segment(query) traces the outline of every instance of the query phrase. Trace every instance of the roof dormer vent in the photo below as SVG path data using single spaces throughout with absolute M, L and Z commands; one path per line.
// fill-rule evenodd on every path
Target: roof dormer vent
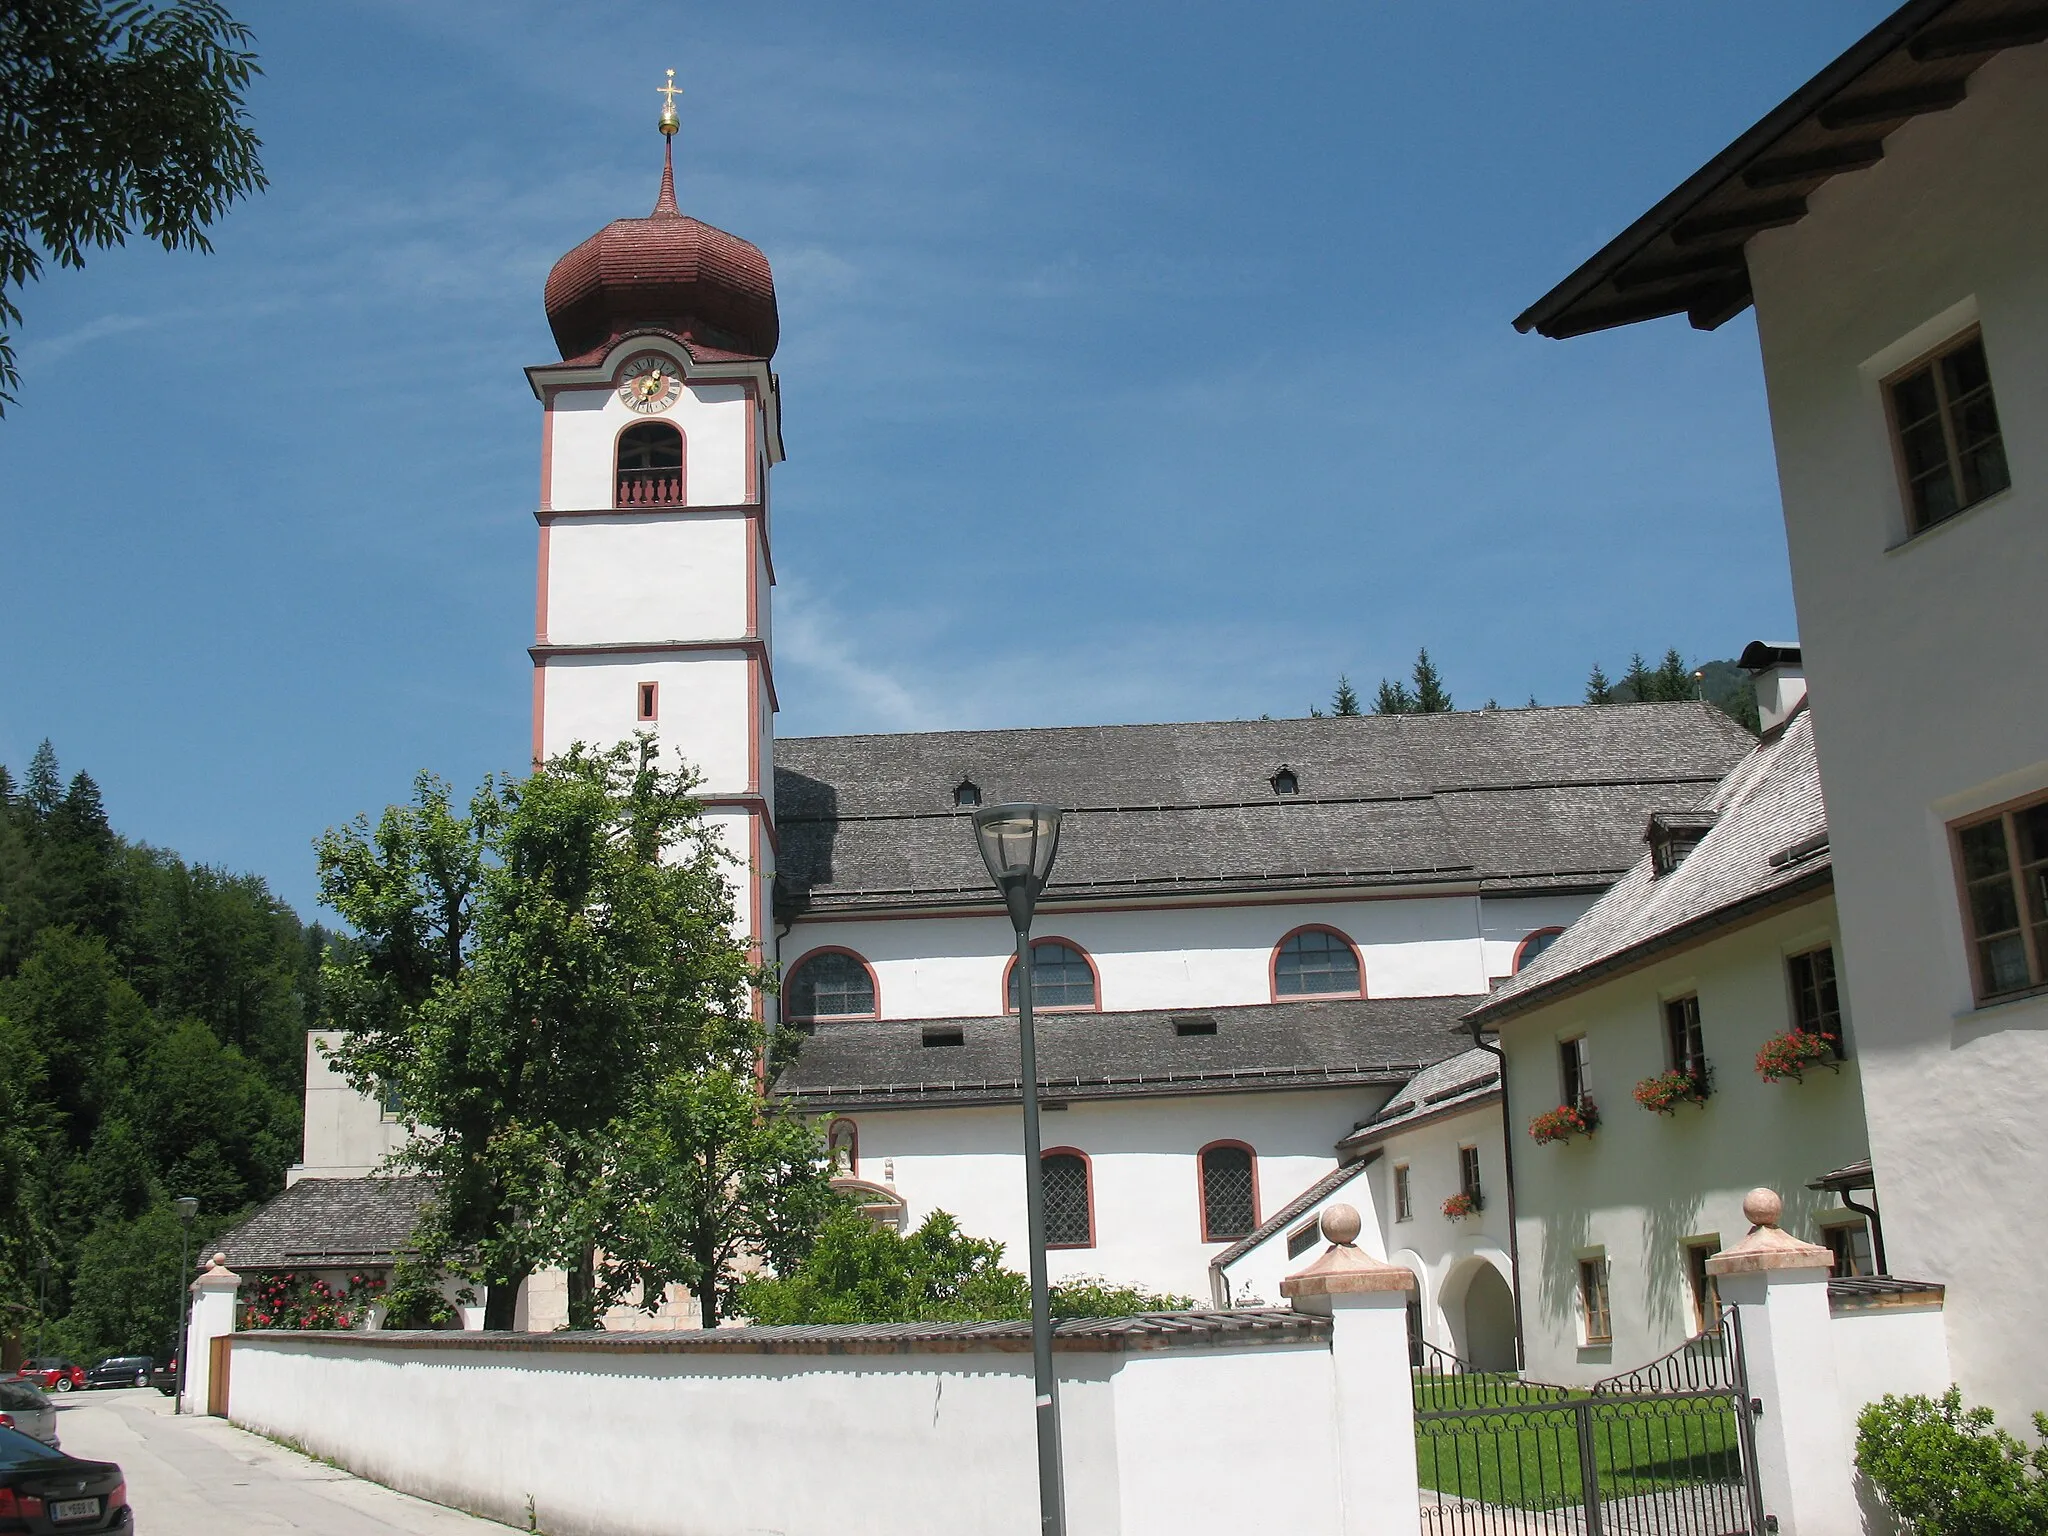
M 956 807 L 966 808 L 979 807 L 982 802 L 981 790 L 971 779 L 962 779 L 953 792 L 953 800 Z
M 1180 1037 L 1201 1036 L 1214 1036 L 1218 1031 L 1217 1021 L 1213 1016 L 1200 1014 L 1184 1014 L 1172 1016 L 1176 1035 Z
M 1290 768 L 1283 764 L 1271 778 L 1269 782 L 1275 794 L 1291 796 L 1299 793 L 1299 781 L 1297 776 Z
M 1718 817 L 1718 812 L 1697 810 L 1653 812 L 1645 832 L 1645 841 L 1650 845 L 1655 875 L 1661 876 L 1670 874 L 1682 861 L 1710 832 Z

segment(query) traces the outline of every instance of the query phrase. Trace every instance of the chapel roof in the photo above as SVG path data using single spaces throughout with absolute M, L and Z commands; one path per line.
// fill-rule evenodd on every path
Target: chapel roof
M 302 1178 L 212 1245 L 227 1254 L 229 1269 L 256 1271 L 389 1264 L 411 1249 L 413 1232 L 432 1189 L 432 1180 L 421 1176 L 345 1178 Z
M 1042 1093 L 1055 1100 L 1174 1096 L 1258 1090 L 1398 1085 L 1451 1048 L 1451 1032 L 1475 996 L 1285 1001 L 1246 1006 L 1137 1011 L 1039 1012 L 1034 1021 Z M 1022 1096 L 1015 1016 L 968 1018 L 819 1023 L 775 1088 L 778 1096 L 807 1110 L 1016 1103 Z
M 1752 298 L 1744 248 L 1748 239 L 1766 229 L 1792 225 L 1807 215 L 1807 200 L 1827 179 L 1879 163 L 1887 136 L 1918 115 L 1947 110 L 1965 100 L 1968 76 L 2001 50 L 2048 40 L 2048 11 L 2036 0 L 1908 0 L 1574 271 L 1514 321 L 1517 329 L 1559 339 L 1683 312 L 1697 329 L 1714 329 L 1747 308 Z
M 701 362 L 771 358 L 779 340 L 779 321 L 771 266 L 752 243 L 681 213 L 675 198 L 672 165 L 665 160 L 657 201 L 647 218 L 615 220 L 561 257 L 548 276 L 543 297 L 551 329 L 565 362 L 591 358 L 627 335 L 659 331 L 682 341 Z
M 1619 881 L 1537 958 L 1501 986 L 1467 1017 L 1489 1026 L 1781 904 L 1823 893 L 1833 884 L 1826 817 L 1809 713 L 1803 704 L 1782 727 L 1766 736 L 1700 806 L 1717 813 L 1710 830 L 1668 873 L 1659 873 L 1652 852 L 1645 852 Z
M 1452 1055 L 1421 1070 L 1393 1094 L 1385 1106 L 1337 1144 L 1341 1152 L 1352 1157 L 1383 1142 L 1389 1135 L 1498 1099 L 1500 1087 L 1500 1062 L 1490 1051 L 1474 1048 Z
M 984 804 L 1039 798 L 1066 809 L 1060 854 L 1043 906 L 1230 892 L 1275 893 L 1444 884 L 1489 891 L 1600 890 L 1634 861 L 1637 831 L 1651 811 L 1695 804 L 1752 743 L 1750 735 L 1711 704 L 1688 702 L 1404 715 L 788 738 L 776 742 L 777 898 L 783 915 L 988 905 L 995 901 L 955 789 L 972 782 Z M 1296 792 L 1282 795 L 1272 782 L 1286 768 Z

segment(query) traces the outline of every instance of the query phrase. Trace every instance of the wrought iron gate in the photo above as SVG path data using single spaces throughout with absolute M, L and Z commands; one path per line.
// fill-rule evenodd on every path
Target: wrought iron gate
M 1425 1531 L 1443 1536 L 1762 1536 L 1765 1526 L 1755 1472 L 1753 1421 L 1738 1316 L 1726 1308 L 1720 1326 L 1636 1371 L 1602 1380 L 1589 1390 L 1533 1383 L 1509 1373 L 1485 1372 L 1425 1343 L 1419 1346 L 1413 1375 L 1417 1458 Z

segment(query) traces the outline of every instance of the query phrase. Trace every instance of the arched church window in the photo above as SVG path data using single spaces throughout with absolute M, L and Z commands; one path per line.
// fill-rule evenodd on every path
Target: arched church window
M 1287 937 L 1274 953 L 1273 988 L 1276 997 L 1340 996 L 1361 996 L 1361 969 L 1357 953 L 1345 936 L 1325 927 L 1305 928 Z
M 1098 1005 L 1095 969 L 1083 951 L 1057 938 L 1035 941 L 1032 947 L 1034 1009 L 1092 1009 Z M 1008 972 L 1006 1006 L 1011 1013 L 1019 1009 L 1018 979 L 1014 960 Z
M 877 1014 L 877 993 L 873 975 L 861 958 L 845 950 L 824 950 L 807 955 L 791 969 L 784 988 L 784 1013 L 791 1021 L 804 1022 L 835 1018 L 874 1018 Z
M 1249 1235 L 1258 1226 L 1254 1154 L 1250 1148 L 1240 1143 L 1216 1143 L 1204 1148 L 1199 1155 L 1202 1199 L 1203 1242 L 1235 1240 Z
M 680 430 L 668 422 L 641 422 L 625 429 L 617 440 L 616 504 L 620 506 L 659 505 L 681 505 L 684 500 L 684 441 Z
M 1093 1247 L 1092 1196 L 1089 1162 L 1085 1155 L 1073 1149 L 1053 1149 L 1041 1155 L 1041 1175 L 1047 1247 Z
M 1527 935 L 1518 947 L 1514 960 L 1514 971 L 1519 972 L 1554 944 L 1564 931 L 1561 927 L 1549 927 L 1536 930 Z

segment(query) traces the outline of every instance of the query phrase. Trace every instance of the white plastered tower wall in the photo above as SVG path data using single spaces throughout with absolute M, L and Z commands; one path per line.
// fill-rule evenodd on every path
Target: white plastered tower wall
M 2048 45 L 2012 48 L 1983 63 L 1959 106 L 1910 122 L 1887 137 L 1883 162 L 1820 187 L 1799 224 L 1757 236 L 1747 246 L 1784 506 L 1801 643 L 1814 687 L 1814 728 L 1832 838 L 1845 966 L 1854 983 L 1860 1066 L 1890 1265 L 1895 1274 L 1946 1282 L 1950 1352 L 1959 1385 L 2015 1429 L 2046 1405 L 2048 1278 L 2039 1254 L 2048 1219 L 2048 1143 L 2040 1109 L 2048 1090 L 2048 998 L 2037 994 L 1976 1008 L 1947 827 L 1951 821 L 2048 788 L 2048 729 L 2039 659 L 2048 651 L 2048 613 L 2038 593 L 2048 545 Z M 2008 489 L 1909 541 L 1882 391 L 1886 376 L 1974 324 L 1981 329 L 2010 469 Z
M 707 821 L 729 856 L 738 934 L 759 954 L 770 942 L 775 838 L 772 801 L 774 693 L 770 613 L 773 572 L 768 529 L 769 471 L 781 458 L 776 378 L 763 362 L 697 365 L 687 348 L 664 334 L 623 336 L 589 366 L 557 365 L 529 372 L 543 408 L 532 754 L 540 762 L 579 742 L 601 749 L 644 730 L 657 736 L 665 763 L 687 762 L 700 776 Z M 620 435 L 633 426 L 656 421 L 675 427 L 684 441 L 680 500 L 658 505 L 620 505 L 617 459 Z M 650 354 L 666 359 L 683 380 L 672 401 L 658 411 L 636 411 L 619 392 L 623 369 Z M 652 718 L 642 714 L 651 685 Z

